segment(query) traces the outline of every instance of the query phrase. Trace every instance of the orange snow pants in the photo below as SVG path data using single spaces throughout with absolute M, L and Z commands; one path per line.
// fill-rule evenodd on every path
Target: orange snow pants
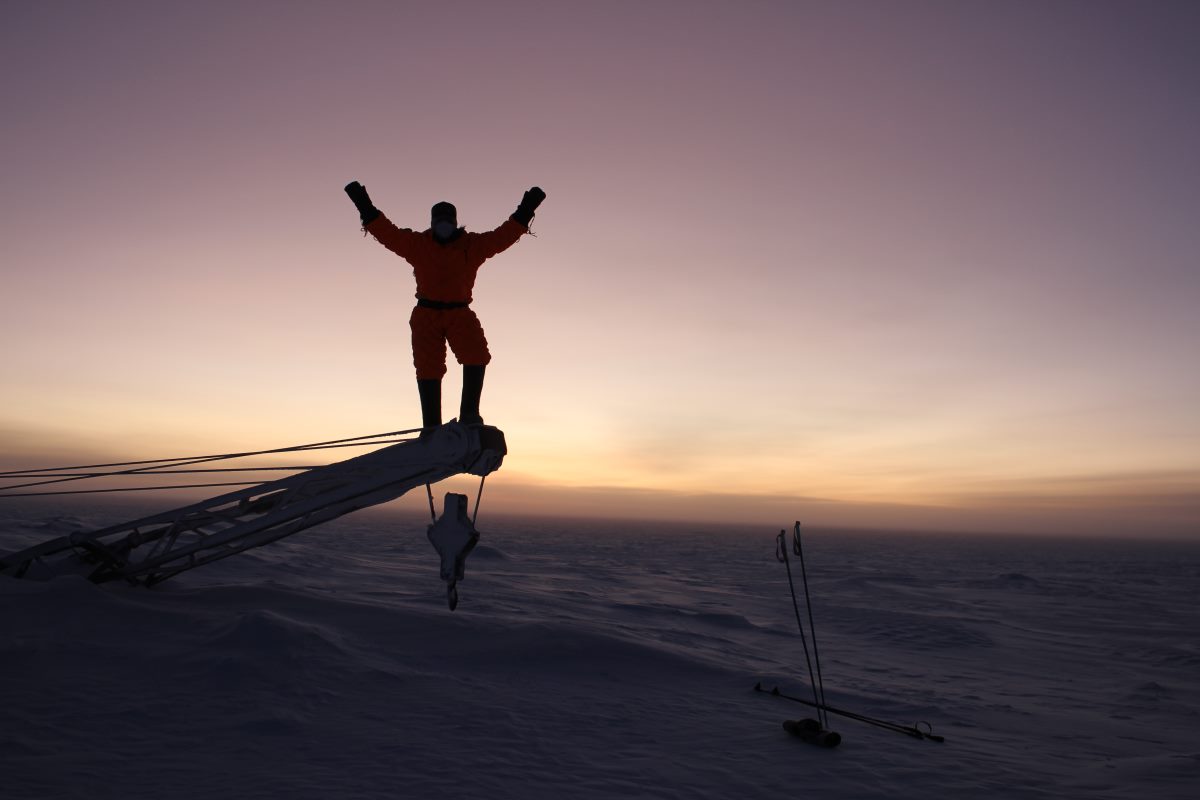
M 417 379 L 441 379 L 446 372 L 447 342 L 461 365 L 487 365 L 491 358 L 482 326 L 473 310 L 468 307 L 441 310 L 420 306 L 415 306 L 410 319 L 413 353 Z

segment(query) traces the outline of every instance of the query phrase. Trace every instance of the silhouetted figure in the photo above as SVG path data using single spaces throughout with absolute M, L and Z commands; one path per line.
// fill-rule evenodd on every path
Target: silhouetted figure
M 446 371 L 446 348 L 447 342 L 463 368 L 463 386 L 459 421 L 468 424 L 482 424 L 479 408 L 485 369 L 491 358 L 482 326 L 470 305 L 477 272 L 485 260 L 507 249 L 529 230 L 535 211 L 547 195 L 537 186 L 526 191 L 516 211 L 496 229 L 485 233 L 468 232 L 458 226 L 455 206 L 445 201 L 432 206 L 430 228 L 422 232 L 397 227 L 373 205 L 363 185 L 356 181 L 344 188 L 360 213 L 363 225 L 383 246 L 405 259 L 414 269 L 417 303 L 410 318 L 413 354 L 425 430 L 441 425 L 441 381 Z

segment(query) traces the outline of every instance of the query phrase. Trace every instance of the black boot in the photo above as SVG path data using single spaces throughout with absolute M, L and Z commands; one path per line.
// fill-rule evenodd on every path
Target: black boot
M 441 426 L 441 379 L 418 379 L 417 383 L 419 392 L 422 412 L 422 426 L 427 433 L 433 429 Z
M 483 421 L 479 410 L 481 394 L 483 386 L 485 369 L 485 365 L 463 365 L 463 385 L 459 421 L 464 424 L 475 425 L 481 425 Z

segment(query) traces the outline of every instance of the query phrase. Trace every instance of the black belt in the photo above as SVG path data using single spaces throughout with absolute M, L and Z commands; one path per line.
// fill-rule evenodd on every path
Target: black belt
M 438 310 L 449 310 L 468 307 L 471 303 L 467 302 L 446 302 L 417 298 L 417 306 Z

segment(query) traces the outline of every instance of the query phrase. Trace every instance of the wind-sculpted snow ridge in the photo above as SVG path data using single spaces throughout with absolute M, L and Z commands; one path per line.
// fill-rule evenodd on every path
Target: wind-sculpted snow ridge
M 906 649 L 922 651 L 953 650 L 964 648 L 985 648 L 994 646 L 994 642 L 977 624 L 953 618 L 886 608 L 868 607 L 846 607 L 832 610 L 825 618 L 838 630 L 853 636 L 876 642 L 883 651 Z
M 617 612 L 639 616 L 657 616 L 668 619 L 675 624 L 684 624 L 694 622 L 704 625 L 744 630 L 758 628 L 741 614 L 690 610 L 671 605 L 619 602 L 613 602 L 609 607 Z
M 1021 573 L 1006 573 L 984 581 L 978 582 L 980 586 L 1000 589 L 1031 590 L 1040 588 L 1039 582 L 1035 579 Z
M 5 798 L 278 798 L 479 796 L 490 798 L 777 798 L 805 792 L 833 800 L 899 797 L 1163 799 L 1192 798 L 1198 754 L 1194 582 L 1200 547 L 1150 554 L 1136 544 L 1070 545 L 812 532 L 805 553 L 829 704 L 907 725 L 927 721 L 947 740 L 942 745 L 832 717 L 844 741 L 836 751 L 819 750 L 787 735 L 780 722 L 807 715 L 805 708 L 751 690 L 757 681 L 806 697 L 804 659 L 783 567 L 773 557 L 774 531 L 680 531 L 676 528 L 479 521 L 484 541 L 470 563 L 457 612 L 447 612 L 424 521 L 353 517 L 189 573 L 154 590 L 66 576 L 47 581 L 0 579 L 0 709 L 0 767 Z M 25 543 L 41 526 L 91 525 L 100 517 L 84 510 L 0 521 L 0 550 Z

